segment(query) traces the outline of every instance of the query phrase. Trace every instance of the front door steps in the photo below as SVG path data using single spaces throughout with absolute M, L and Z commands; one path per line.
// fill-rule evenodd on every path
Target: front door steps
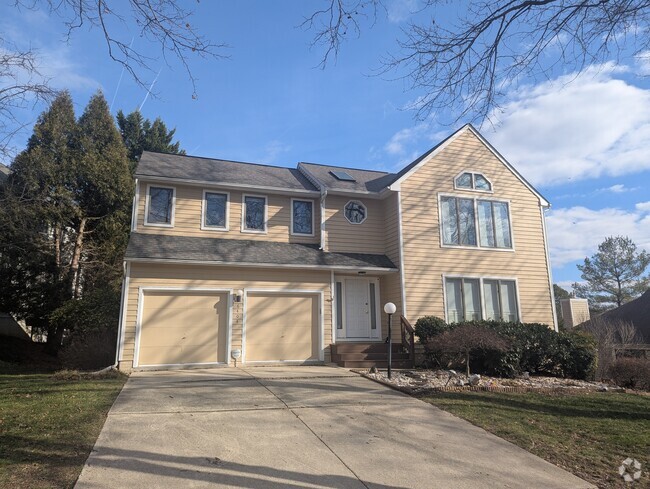
M 331 345 L 331 354 L 332 362 L 342 367 L 349 368 L 368 368 L 372 367 L 383 368 L 387 368 L 388 349 L 388 345 L 383 342 L 363 343 L 355 342 L 353 343 L 337 343 Z M 413 364 L 408 353 L 403 351 L 402 345 L 398 343 L 393 343 L 392 348 L 392 368 L 412 368 Z

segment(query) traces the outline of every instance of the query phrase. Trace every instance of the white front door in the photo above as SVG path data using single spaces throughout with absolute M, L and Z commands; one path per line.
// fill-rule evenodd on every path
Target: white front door
M 345 279 L 345 312 L 346 338 L 371 338 L 371 333 L 370 294 L 369 283 L 368 279 Z

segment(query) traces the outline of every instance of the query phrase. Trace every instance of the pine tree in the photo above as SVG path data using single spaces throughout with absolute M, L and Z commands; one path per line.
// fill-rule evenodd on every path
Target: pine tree
M 633 241 L 626 236 L 607 237 L 598 247 L 598 252 L 589 258 L 585 258 L 584 263 L 576 266 L 582 273 L 581 278 L 585 280 L 585 284 L 574 283 L 573 287 L 578 297 L 587 298 L 591 309 L 600 310 L 609 308 L 613 305 L 618 306 L 642 294 L 650 285 L 650 277 L 642 275 L 650 264 L 650 254 L 643 250 L 639 251 Z
M 117 121 L 124 143 L 127 148 L 129 160 L 135 164 L 139 159 L 143 151 L 152 151 L 177 154 L 185 154 L 184 150 L 180 149 L 180 142 L 172 143 L 176 129 L 168 130 L 165 124 L 160 117 L 156 118 L 152 123 L 149 119 L 145 119 L 137 109 L 126 116 L 120 109 L 116 117 Z
M 48 349 L 54 353 L 59 350 L 65 329 L 70 329 L 70 318 L 59 312 L 99 287 L 107 287 L 110 293 L 119 287 L 121 263 L 128 236 L 129 210 L 133 188 L 126 150 L 102 93 L 93 96 L 80 119 L 76 122 L 70 95 L 63 92 L 38 119 L 25 151 L 19 154 L 12 165 L 12 173 L 0 192 L 0 272 L 0 307 L 48 333 Z M 107 322 L 117 325 L 117 316 Z

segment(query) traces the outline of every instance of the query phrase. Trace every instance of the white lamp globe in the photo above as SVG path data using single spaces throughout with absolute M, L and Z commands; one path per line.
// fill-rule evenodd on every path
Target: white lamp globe
M 389 302 L 384 305 L 384 312 L 388 314 L 394 314 L 396 311 L 396 307 L 394 303 L 390 302 Z

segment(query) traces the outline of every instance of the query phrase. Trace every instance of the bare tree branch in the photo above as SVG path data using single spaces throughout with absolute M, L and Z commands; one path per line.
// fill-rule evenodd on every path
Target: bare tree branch
M 425 13 L 430 20 L 424 23 L 411 23 L 405 28 L 396 52 L 382 60 L 381 74 L 393 73 L 407 81 L 411 89 L 420 95 L 413 105 L 418 119 L 423 120 L 433 114 L 448 114 L 452 124 L 460 120 L 482 122 L 498 109 L 508 91 L 522 80 L 537 81 L 554 76 L 558 71 L 580 73 L 588 66 L 611 60 L 617 61 L 622 53 L 632 57 L 641 55 L 650 49 L 650 0 L 465 0 L 461 15 L 453 25 L 438 23 L 442 7 L 451 3 L 445 0 L 421 0 L 421 13 Z M 314 13 L 303 25 L 315 31 L 314 43 L 325 45 L 324 62 L 339 52 L 340 45 L 351 28 L 357 35 L 360 29 L 358 12 L 371 6 L 376 10 L 381 1 L 339 0 L 324 0 L 328 6 Z M 352 11 L 356 15 L 340 17 Z

